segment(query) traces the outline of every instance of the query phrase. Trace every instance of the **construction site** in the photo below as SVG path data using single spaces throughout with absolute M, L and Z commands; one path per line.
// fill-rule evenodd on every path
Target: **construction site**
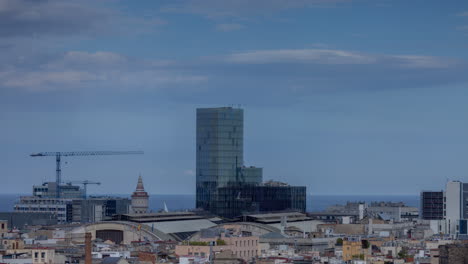
M 96 156 L 115 155 L 142 155 L 143 151 L 82 151 L 80 152 L 46 152 L 34 153 L 29 156 L 34 157 L 55 157 L 56 167 L 56 176 L 55 181 L 46 181 L 39 185 L 33 185 L 32 196 L 21 196 L 19 200 L 14 207 L 14 211 L 18 213 L 38 213 L 49 214 L 51 218 L 56 219 L 58 224 L 71 223 L 90 223 L 113 219 L 112 216 L 118 214 L 127 214 L 132 212 L 130 199 L 123 197 L 101 196 L 88 196 L 87 191 L 89 185 L 100 185 L 102 182 L 88 180 L 72 181 L 62 181 L 62 157 Z

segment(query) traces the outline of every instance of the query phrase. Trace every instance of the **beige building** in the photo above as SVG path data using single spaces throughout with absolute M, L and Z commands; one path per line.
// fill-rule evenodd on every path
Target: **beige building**
M 241 258 L 245 260 L 249 260 L 258 256 L 259 250 L 259 238 L 255 236 L 226 236 L 225 233 L 221 233 L 221 235 L 215 237 L 201 238 L 197 241 L 191 241 L 186 243 L 188 244 L 177 245 L 175 253 L 179 256 L 198 256 L 204 258 L 209 258 L 210 252 L 210 243 L 214 243 L 213 252 L 217 253 L 229 250 L 237 258 Z
M 215 264 L 242 264 L 244 263 L 243 259 L 236 257 L 237 256 L 230 251 L 228 250 L 219 253 L 214 257 L 213 262 Z
M 55 251 L 54 249 L 44 248 L 38 248 L 36 249 L 32 249 L 32 253 L 31 251 L 32 256 L 33 264 L 54 264 L 55 262 Z
M 342 244 L 343 256 L 342 254 L 343 261 L 349 261 L 355 259 L 359 259 L 360 256 L 364 256 L 362 257 L 364 258 L 366 254 L 366 250 L 363 249 L 362 243 L 360 238 L 346 238 L 344 239 L 343 240 L 343 246 Z
M 0 220 L 0 237 L 4 237 L 4 234 L 8 232 L 8 221 L 6 220 Z
M 317 226 L 317 230 L 322 233 L 325 234 L 330 233 L 337 234 L 341 234 L 349 236 L 355 236 L 364 235 L 366 232 L 366 228 L 364 224 L 318 224 Z
M 3 238 L 4 239 L 0 239 L 0 243 L 3 247 L 4 250 L 15 250 L 24 249 L 24 243 L 22 239 L 16 238 L 11 239 Z

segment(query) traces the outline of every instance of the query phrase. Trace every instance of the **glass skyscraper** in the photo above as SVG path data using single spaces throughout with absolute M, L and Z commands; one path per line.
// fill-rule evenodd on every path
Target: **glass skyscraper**
M 223 108 L 213 108 L 197 109 L 197 169 L 197 183 L 203 183 L 203 188 L 213 186 L 226 186 L 231 182 L 236 182 L 236 168 L 243 165 L 243 109 Z
M 262 185 L 262 168 L 244 166 L 243 153 L 243 135 L 244 131 L 243 120 L 243 109 L 228 107 L 204 108 L 197 109 L 196 146 L 196 207 L 204 209 L 218 215 L 226 217 L 235 217 L 245 212 L 264 211 L 269 208 L 273 208 L 277 210 L 294 209 L 305 211 L 305 187 L 293 187 L 289 186 L 275 187 Z M 272 193 L 279 194 L 274 198 Z

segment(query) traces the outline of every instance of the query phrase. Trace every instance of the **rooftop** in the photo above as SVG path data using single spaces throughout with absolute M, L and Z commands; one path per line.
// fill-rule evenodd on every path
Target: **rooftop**
M 192 212 L 160 212 L 158 213 L 133 214 L 124 214 L 115 216 L 118 220 L 122 220 L 134 222 L 144 223 L 161 222 L 166 221 L 187 220 L 204 219 L 204 217 L 198 215 Z
M 310 218 L 305 214 L 298 212 L 278 212 L 276 213 L 254 214 L 244 216 L 243 218 L 247 217 L 246 218 L 252 221 L 263 223 L 274 223 L 281 222 L 282 218 L 287 218 L 285 219 L 289 222 L 300 221 L 310 220 Z

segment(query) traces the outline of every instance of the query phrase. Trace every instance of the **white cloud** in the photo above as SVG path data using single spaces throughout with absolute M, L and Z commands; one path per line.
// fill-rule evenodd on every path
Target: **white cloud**
M 82 0 L 71 0 L 67 1 L 55 0 L 42 1 L 38 0 L 31 1 L 27 0 L 0 0 L 0 38 L 25 37 L 43 38 L 53 36 L 70 36 L 89 35 L 94 36 L 102 34 L 130 32 L 130 33 L 139 32 L 152 29 L 156 26 L 165 24 L 165 21 L 157 17 L 143 18 L 133 17 L 125 14 L 115 9 L 101 6 L 102 3 L 96 1 Z
M 110 52 L 105 52 L 99 51 L 94 53 L 90 53 L 81 51 L 72 51 L 64 53 L 64 55 L 51 61 L 41 67 L 48 69 L 54 69 L 73 68 L 75 69 L 93 67 L 107 67 L 114 68 L 124 66 L 129 62 L 127 58 L 119 54 L 114 53 Z
M 189 13 L 201 15 L 212 18 L 227 17 L 234 17 L 264 14 L 269 14 L 287 9 L 300 8 L 327 7 L 334 7 L 338 4 L 348 2 L 351 0 L 254 0 L 225 0 L 221 1 L 217 0 L 181 0 L 183 1 L 178 1 L 174 4 L 164 7 L 161 11 L 184 13 Z
M 229 62 L 238 63 L 260 64 L 273 63 L 308 63 L 331 64 L 367 64 L 376 62 L 374 57 L 352 52 L 340 50 L 318 49 L 285 49 L 283 50 L 261 50 L 241 53 L 237 53 L 227 56 L 226 60 Z
M 230 92 L 234 85 L 237 90 L 249 87 L 254 83 L 259 87 L 282 87 L 302 87 L 293 91 L 296 93 L 307 93 L 310 87 L 347 87 L 352 83 L 359 83 L 359 87 L 417 86 L 435 83 L 457 82 L 464 79 L 463 74 L 467 64 L 460 60 L 433 56 L 372 54 L 346 50 L 317 49 L 295 49 L 261 50 L 233 53 L 210 60 L 203 58 L 193 61 L 183 61 L 147 60 L 124 56 L 117 53 L 101 51 L 97 52 L 73 51 L 53 56 L 24 57 L 20 60 L 14 59 L 6 61 L 0 69 L 0 89 L 19 89 L 32 91 L 71 90 L 83 89 L 152 90 L 164 91 L 164 93 L 176 93 L 181 96 L 195 96 L 207 93 Z
M 19 73 L 4 73 L 3 75 L 7 77 L 0 81 L 3 85 L 8 87 L 23 88 L 34 91 L 43 90 L 50 90 L 58 88 L 57 86 L 60 86 L 60 89 L 66 89 L 70 88 L 70 85 L 75 85 L 82 82 L 91 81 L 102 80 L 102 77 L 92 73 L 88 72 L 72 71 L 65 70 L 58 72 L 49 71 L 43 72 L 37 72 L 37 71 L 18 74 Z
M 80 51 L 72 51 L 64 54 L 45 63 L 29 61 L 28 67 L 24 68 L 17 66 L 12 66 L 0 72 L 0 87 L 19 88 L 32 91 L 62 90 L 88 88 L 99 88 L 104 87 L 128 89 L 138 88 L 161 89 L 174 85 L 186 85 L 206 81 L 208 77 L 197 74 L 192 74 L 174 70 L 167 68 L 168 63 L 163 63 L 156 61 L 147 61 L 130 58 L 111 52 L 99 52 L 91 53 Z
M 366 54 L 352 51 L 325 49 L 285 49 L 283 50 L 260 50 L 248 52 L 236 53 L 229 55 L 225 58 L 226 61 L 232 63 L 259 64 L 282 63 L 300 63 L 323 64 L 339 65 L 340 64 L 378 64 L 392 66 L 392 65 L 411 68 L 445 68 L 456 64 L 456 60 L 429 56 L 407 55 Z
M 461 26 L 457 27 L 457 30 L 464 31 L 468 31 L 468 25 L 463 25 L 465 26 Z
M 456 65 L 457 62 L 454 60 L 428 56 L 408 55 L 398 55 L 394 56 L 390 56 L 387 58 L 392 58 L 396 59 L 398 64 L 404 67 L 413 68 L 445 68 Z
M 468 11 L 463 12 L 456 15 L 458 16 L 463 16 L 464 17 L 468 16 Z
M 226 32 L 238 30 L 242 29 L 244 27 L 240 24 L 233 23 L 229 24 L 217 24 L 216 26 L 216 30 L 219 31 Z

